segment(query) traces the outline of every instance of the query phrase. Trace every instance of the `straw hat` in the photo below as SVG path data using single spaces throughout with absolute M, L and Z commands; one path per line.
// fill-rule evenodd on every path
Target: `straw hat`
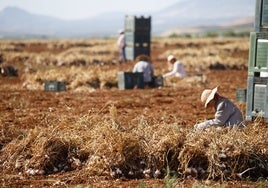
M 201 96 L 201 100 L 204 104 L 205 102 L 205 108 L 207 108 L 208 103 L 212 100 L 217 92 L 217 87 L 211 90 L 212 89 L 206 89 L 202 92 Z

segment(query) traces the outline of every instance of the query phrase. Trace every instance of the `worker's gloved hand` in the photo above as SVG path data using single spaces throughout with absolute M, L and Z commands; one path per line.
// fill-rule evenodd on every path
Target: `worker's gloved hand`
M 196 124 L 195 123 L 194 128 L 197 130 L 202 130 L 210 126 L 208 125 L 204 122 Z

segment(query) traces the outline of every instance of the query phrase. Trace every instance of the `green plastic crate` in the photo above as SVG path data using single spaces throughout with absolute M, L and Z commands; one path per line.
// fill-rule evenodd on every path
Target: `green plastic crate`
M 268 32 L 268 0 L 256 0 L 255 14 L 255 18 L 254 27 L 256 32 Z
M 249 59 L 249 64 L 248 68 L 249 74 L 250 75 L 254 76 L 255 74 L 253 73 L 258 72 L 268 72 L 268 33 L 263 33 L 251 32 L 250 35 L 250 40 Z
M 268 120 L 268 78 L 263 78 L 259 77 L 249 76 L 248 79 L 247 95 L 246 112 L 246 120 L 252 121 L 253 117 L 262 116 L 267 122 Z
M 236 91 L 236 98 L 237 102 L 246 102 L 247 89 L 243 88 L 237 88 Z

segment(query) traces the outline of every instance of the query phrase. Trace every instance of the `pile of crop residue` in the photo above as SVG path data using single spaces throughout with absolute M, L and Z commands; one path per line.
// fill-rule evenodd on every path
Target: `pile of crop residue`
M 113 87 L 117 87 L 118 81 L 117 74 L 117 70 L 102 70 L 98 67 L 63 67 L 47 70 L 40 70 L 29 74 L 25 74 L 21 77 L 24 81 L 21 88 L 25 88 L 29 90 L 40 90 L 44 89 L 45 81 L 65 81 L 66 83 L 67 90 L 78 91 L 93 91 L 96 89 L 104 89 L 108 88 L 109 89 Z M 103 71 L 106 71 L 106 74 L 103 74 Z
M 202 131 L 196 131 L 178 123 L 166 123 L 164 116 L 161 121 L 142 115 L 124 125 L 119 121 L 116 107 L 112 105 L 109 108 L 110 113 L 106 116 L 101 115 L 98 111 L 89 111 L 87 115 L 78 118 L 74 121 L 70 121 L 67 117 L 60 118 L 57 122 L 51 122 L 47 116 L 48 127 L 39 127 L 29 130 L 19 130 L 14 127 L 8 128 L 2 125 L 0 138 L 2 146 L 0 157 L 1 171 L 6 174 L 18 174 L 22 176 L 46 176 L 50 174 L 62 173 L 75 170 L 79 171 L 78 176 L 86 177 L 95 176 L 103 176 L 115 178 L 162 178 L 166 176 L 183 177 L 193 177 L 198 179 L 229 180 L 248 178 L 254 180 L 268 177 L 268 130 L 267 125 L 263 125 L 258 119 L 253 122 L 242 130 L 234 129 L 217 129 L 213 128 Z

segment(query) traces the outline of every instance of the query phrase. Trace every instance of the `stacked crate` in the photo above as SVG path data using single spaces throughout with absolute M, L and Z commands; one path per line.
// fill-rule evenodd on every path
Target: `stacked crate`
M 149 56 L 150 56 L 150 47 L 151 27 L 151 17 L 145 18 L 143 16 L 139 18 L 135 16 L 126 16 L 125 19 L 125 29 L 126 45 L 127 43 L 126 50 L 126 59 L 131 61 L 135 59 L 138 55 L 145 54 Z
M 255 18 L 255 31 L 258 32 L 268 32 L 268 1 L 266 0 L 256 0 Z
M 248 75 L 247 92 L 246 115 L 246 120 L 250 121 L 255 117 L 259 116 L 263 117 L 268 122 L 268 0 L 256 0 L 255 23 L 254 27 L 255 31 L 250 33 L 250 41 L 249 58 Z

